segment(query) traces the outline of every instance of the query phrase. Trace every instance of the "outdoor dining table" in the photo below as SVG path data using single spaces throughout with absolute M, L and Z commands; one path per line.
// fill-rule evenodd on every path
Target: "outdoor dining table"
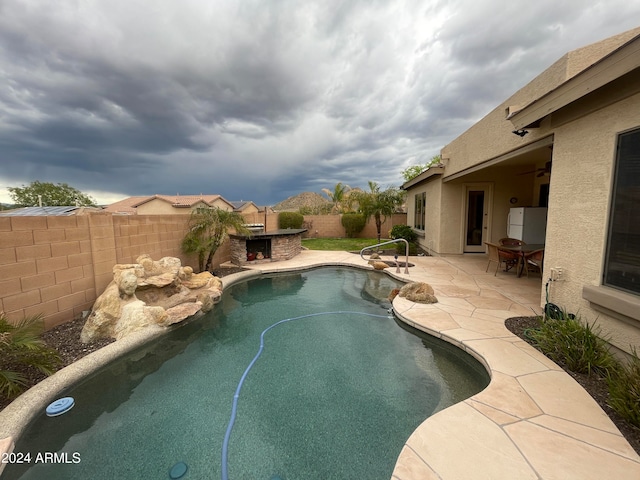
M 522 275 L 524 268 L 525 255 L 528 253 L 546 248 L 544 244 L 524 244 L 520 245 L 502 245 L 498 248 L 502 250 L 507 250 L 515 253 L 520 256 L 519 261 L 520 265 L 520 269 L 517 274 L 518 278 Z

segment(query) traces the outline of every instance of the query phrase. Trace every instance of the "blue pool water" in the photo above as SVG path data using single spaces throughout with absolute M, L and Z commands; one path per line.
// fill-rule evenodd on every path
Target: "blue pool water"
M 31 465 L 8 466 L 2 479 L 117 479 L 169 479 L 171 469 L 181 461 L 189 467 L 183 479 L 219 479 L 222 475 L 222 451 L 234 395 L 245 370 L 259 350 L 261 332 L 276 322 L 295 317 L 305 317 L 280 324 L 264 334 L 264 350 L 247 375 L 238 398 L 236 420 L 228 440 L 228 474 L 230 479 L 389 479 L 399 452 L 409 435 L 427 417 L 482 390 L 488 383 L 488 375 L 475 360 L 446 343 L 405 330 L 388 313 L 387 294 L 399 284 L 383 273 L 341 268 L 323 268 L 299 273 L 275 275 L 237 284 L 226 290 L 221 301 L 210 314 L 170 332 L 167 336 L 117 361 L 59 396 L 73 396 L 76 406 L 61 417 L 47 417 L 44 412 L 30 426 L 16 446 L 16 452 L 31 453 Z M 39 452 L 58 452 L 58 463 L 34 463 Z

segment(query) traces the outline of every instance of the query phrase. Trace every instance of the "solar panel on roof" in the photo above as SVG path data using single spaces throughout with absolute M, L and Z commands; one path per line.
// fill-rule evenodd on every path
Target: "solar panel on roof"
M 68 216 L 73 214 L 73 212 L 79 207 L 73 206 L 45 206 L 41 207 L 25 207 L 0 213 L 0 215 L 9 216 Z

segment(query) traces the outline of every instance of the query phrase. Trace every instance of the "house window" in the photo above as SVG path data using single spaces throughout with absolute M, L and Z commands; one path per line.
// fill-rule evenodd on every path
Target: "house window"
M 415 205 L 414 224 L 414 228 L 420 230 L 425 230 L 425 217 L 426 197 L 426 193 L 422 192 L 415 195 Z
M 604 277 L 605 285 L 640 295 L 640 207 L 640 144 L 640 129 L 619 135 L 618 140 L 612 202 L 610 215 Z

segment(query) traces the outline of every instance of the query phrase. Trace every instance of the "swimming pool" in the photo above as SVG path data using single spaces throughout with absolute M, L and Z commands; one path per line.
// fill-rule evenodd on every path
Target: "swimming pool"
M 262 330 L 283 319 L 305 317 L 276 326 L 265 335 L 265 350 L 247 376 L 238 400 L 237 418 L 229 439 L 228 469 L 230 478 L 388 479 L 405 440 L 426 417 L 485 388 L 489 376 L 475 360 L 446 343 L 405 331 L 387 313 L 389 291 L 399 284 L 383 273 L 343 268 L 322 268 L 304 272 L 274 275 L 233 285 L 225 291 L 222 302 L 207 316 L 176 329 L 161 340 L 129 354 L 65 393 L 76 399 L 76 405 L 68 414 L 50 419 L 43 414 L 30 425 L 16 446 L 16 452 L 54 452 L 68 454 L 69 463 L 23 465 L 6 468 L 3 478 L 41 479 L 84 478 L 169 478 L 169 469 L 178 462 L 185 462 L 189 469 L 184 478 L 221 478 L 221 452 L 230 416 L 233 397 L 241 377 L 258 350 Z

